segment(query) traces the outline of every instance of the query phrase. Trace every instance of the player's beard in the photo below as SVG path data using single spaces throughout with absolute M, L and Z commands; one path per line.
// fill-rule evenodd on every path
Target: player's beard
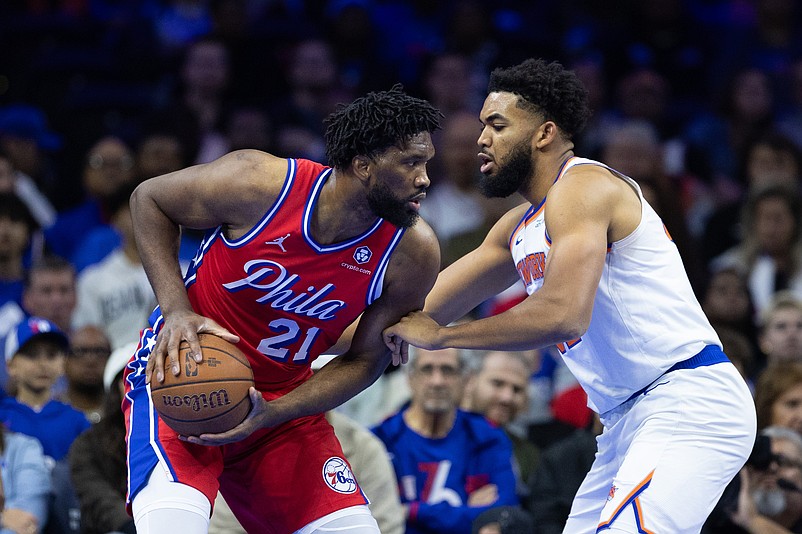
M 488 175 L 482 174 L 479 185 L 482 192 L 486 197 L 507 197 L 520 190 L 523 183 L 533 174 L 532 153 L 531 145 L 528 140 L 515 145 L 510 152 L 508 160 L 503 164 L 499 164 L 497 171 L 494 175 Z
M 775 488 L 766 489 L 761 487 L 753 490 L 752 495 L 754 502 L 759 513 L 768 517 L 775 517 L 783 512 L 787 505 L 787 500 L 783 490 Z
M 409 201 L 396 197 L 384 183 L 376 183 L 368 192 L 367 196 L 368 204 L 374 214 L 396 226 L 404 228 L 408 228 L 413 226 L 417 222 L 419 215 L 416 211 L 410 209 L 407 205 Z

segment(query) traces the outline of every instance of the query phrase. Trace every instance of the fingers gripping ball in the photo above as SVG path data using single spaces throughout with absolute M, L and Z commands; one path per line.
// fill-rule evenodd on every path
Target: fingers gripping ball
M 155 381 L 151 383 L 151 395 L 154 405 L 163 421 L 181 435 L 196 436 L 208 433 L 213 434 L 228 431 L 244 420 L 251 408 L 249 388 L 254 385 L 253 373 L 247 358 L 236 346 L 214 335 L 200 333 L 199 340 L 204 359 L 198 364 L 190 354 L 189 345 L 182 341 L 179 351 L 180 375 L 174 376 L 172 372 L 166 372 L 162 384 Z

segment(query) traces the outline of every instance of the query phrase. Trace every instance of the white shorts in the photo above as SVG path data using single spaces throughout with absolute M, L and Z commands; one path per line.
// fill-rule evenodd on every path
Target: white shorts
M 564 533 L 579 534 L 608 531 L 634 533 L 698 533 L 727 485 L 745 463 L 755 443 L 756 425 L 754 401 L 742 377 L 731 363 L 719 363 L 711 366 L 677 370 L 664 375 L 639 396 L 602 415 L 604 431 L 597 439 L 598 449 L 593 466 L 577 492 Z

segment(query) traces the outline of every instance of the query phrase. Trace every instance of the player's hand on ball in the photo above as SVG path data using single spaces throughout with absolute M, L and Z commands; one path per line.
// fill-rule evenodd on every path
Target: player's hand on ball
M 216 335 L 229 342 L 234 343 L 239 342 L 239 337 L 233 334 L 213 320 L 190 311 L 182 312 L 174 312 L 164 317 L 164 323 L 157 337 L 156 343 L 149 358 L 146 369 L 146 382 L 149 383 L 154 379 L 159 382 L 163 382 L 165 369 L 165 359 L 167 359 L 171 372 L 176 376 L 180 373 L 179 348 L 182 341 L 186 341 L 189 345 L 196 363 L 202 361 L 202 354 L 197 334 L 206 333 Z
M 261 393 L 253 387 L 250 387 L 249 394 L 252 406 L 251 410 L 246 418 L 237 426 L 226 432 L 215 434 L 203 434 L 199 436 L 181 436 L 181 439 L 194 444 L 209 446 L 218 446 L 239 441 L 247 437 L 257 430 L 266 427 L 273 426 L 269 420 L 271 412 L 269 404 L 263 397 Z

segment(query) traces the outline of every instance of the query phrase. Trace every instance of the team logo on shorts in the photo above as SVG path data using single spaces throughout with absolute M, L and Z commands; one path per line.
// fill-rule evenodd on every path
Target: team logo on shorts
M 611 485 L 611 487 L 608 494 L 607 501 L 611 501 L 613 499 L 618 488 L 614 485 Z
M 372 256 L 372 251 L 366 246 L 362 246 L 357 248 L 353 256 L 354 260 L 359 264 L 363 264 L 369 261 Z
M 354 493 L 357 489 L 356 481 L 347 463 L 342 459 L 338 457 L 331 457 L 325 463 L 323 467 L 323 477 L 327 485 L 333 490 L 339 493 L 346 494 Z

